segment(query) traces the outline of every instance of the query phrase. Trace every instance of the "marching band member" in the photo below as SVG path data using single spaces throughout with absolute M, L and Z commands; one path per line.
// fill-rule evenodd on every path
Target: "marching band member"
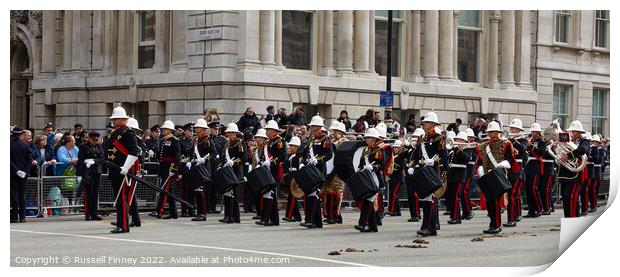
M 578 211 L 581 217 L 587 215 L 588 211 L 589 182 L 591 174 L 590 169 L 593 169 L 593 167 L 589 166 L 589 163 L 592 163 L 591 153 L 589 153 L 587 161 L 585 166 L 582 172 L 582 176 L 579 191 L 579 206 Z M 586 132 L 583 137 L 587 140 L 589 145 L 591 145 L 592 136 L 590 132 Z
M 102 161 L 104 158 L 103 148 L 99 142 L 100 133 L 93 131 L 88 133 L 88 142 L 80 144 L 78 154 L 78 162 L 76 167 L 78 179 L 81 177 L 80 186 L 84 186 L 84 213 L 86 221 L 94 220 L 98 221 L 103 219 L 97 214 L 100 182 L 102 171 Z
M 217 152 L 209 137 L 208 125 L 205 119 L 199 117 L 193 127 L 196 135 L 192 142 L 192 157 L 196 162 L 196 166 L 204 164 L 208 161 L 214 162 Z M 194 190 L 197 204 L 197 216 L 191 219 L 193 221 L 206 221 L 207 207 L 207 194 L 212 188 L 212 184 L 206 183 L 201 185 Z
M 541 136 L 541 128 L 539 123 L 533 123 L 530 129 L 531 137 L 528 144 L 528 161 L 525 166 L 526 182 L 526 194 L 528 206 L 528 213 L 527 217 L 537 217 L 542 214 L 549 214 L 550 205 L 551 205 L 549 196 L 551 183 L 553 180 L 553 176 L 544 176 L 545 167 L 543 159 L 545 154 L 547 145 Z M 510 217 L 507 224 L 512 223 Z M 536 190 L 533 186 L 538 186 Z M 513 218 L 516 223 L 517 218 Z M 504 226 L 509 226 L 505 224 Z
M 265 127 L 266 132 L 268 139 L 267 144 L 262 147 L 267 147 L 267 151 L 260 151 L 260 164 L 269 168 L 272 175 L 278 184 L 283 181 L 283 163 L 286 159 L 286 143 L 279 134 L 281 132 L 276 121 L 270 120 Z M 259 225 L 270 226 L 279 226 L 279 218 L 277 200 L 277 193 L 278 185 L 275 188 L 263 194 L 262 220 L 255 222 Z
M 311 135 L 301 151 L 300 155 L 304 164 L 310 164 L 316 166 L 326 177 L 327 173 L 326 162 L 333 157 L 333 146 L 330 138 L 321 130 L 324 126 L 323 119 L 318 114 L 311 119 L 309 131 Z M 308 204 L 307 203 L 309 215 L 306 222 L 299 224 L 302 226 L 309 228 L 323 228 L 323 221 L 321 211 L 322 202 L 319 188 L 307 196 Z
M 239 136 L 241 134 L 236 123 L 230 123 L 224 132 L 228 140 L 226 144 L 226 152 L 222 160 L 221 165 L 226 166 L 233 167 L 239 181 L 244 179 L 244 174 L 242 166 L 247 162 L 248 158 L 246 152 L 247 147 L 244 142 Z M 240 223 L 240 217 L 239 204 L 236 195 L 236 186 L 231 186 L 223 193 L 224 211 L 224 218 L 219 220 L 220 222 L 227 223 Z
M 290 188 L 290 184 L 293 179 L 293 174 L 299 169 L 300 163 L 299 148 L 301 144 L 299 137 L 293 136 L 288 143 L 290 153 L 284 167 L 286 172 L 285 181 L 286 179 L 287 184 Z M 301 214 L 299 210 L 299 202 L 297 198 L 293 195 L 292 191 L 289 191 L 285 215 L 282 220 L 289 222 L 301 221 Z
M 215 172 L 225 152 L 225 148 L 226 138 L 220 134 L 220 124 L 219 120 L 216 116 L 206 115 L 211 118 L 207 120 L 209 131 L 209 139 L 212 145 L 216 150 L 217 155 L 213 158 L 214 160 L 211 165 L 212 172 Z M 205 195 L 207 199 L 207 213 L 219 214 L 221 212 L 216 208 L 217 196 L 217 189 L 212 188 L 206 192 Z
M 443 181 L 446 175 L 445 171 L 440 171 L 440 164 L 444 169 L 448 169 L 448 153 L 445 147 L 445 138 L 437 131 L 439 123 L 437 114 L 433 112 L 428 112 L 422 121 L 423 128 L 425 132 L 425 136 L 416 150 L 415 159 L 415 163 L 421 167 L 426 166 L 432 166 Z M 420 229 L 417 234 L 421 236 L 436 236 L 438 228 L 440 225 L 438 221 L 438 214 L 437 199 L 432 192 L 430 195 L 420 200 L 422 205 L 423 213 L 423 222 Z
M 360 160 L 359 170 L 370 170 L 377 178 L 375 184 L 377 188 L 383 186 L 382 182 L 384 182 L 383 174 L 385 166 L 385 155 L 380 145 L 381 141 L 378 130 L 374 128 L 368 128 L 364 135 L 367 145 Z M 378 232 L 377 223 L 377 218 L 374 206 L 376 199 L 379 195 L 375 194 L 375 195 L 367 199 L 361 201 L 361 212 L 358 224 L 353 227 L 361 232 Z M 367 159 L 369 163 L 365 163 Z
M 175 127 L 173 122 L 169 120 L 166 120 L 161 127 L 164 136 L 160 144 L 159 157 L 159 166 L 158 173 L 159 177 L 163 183 L 163 189 L 169 191 L 175 175 L 180 174 L 179 168 L 181 156 L 180 146 L 177 138 L 173 134 L 175 131 Z M 175 199 L 167 197 L 166 195 L 161 195 L 159 199 L 155 216 L 162 219 L 178 218 Z M 169 213 L 167 216 L 163 216 L 164 211 L 164 207 L 167 201 L 169 205 Z M 179 176 L 177 177 L 181 178 L 183 177 Z
M 548 215 L 554 211 L 554 206 L 553 195 L 555 191 L 554 186 L 556 176 L 557 178 L 558 169 L 558 165 L 554 158 L 549 152 L 545 150 L 542 156 L 543 168 L 543 174 L 542 178 L 544 181 L 538 184 L 542 186 L 544 182 L 544 188 L 538 191 L 544 191 L 544 194 L 548 196 L 546 200 L 548 204 L 548 213 L 543 212 L 543 215 Z M 552 144 L 555 142 L 551 139 L 546 142 L 544 136 L 543 139 L 545 146 Z M 517 221 L 519 221 L 521 217 L 517 217 Z
M 462 215 L 460 219 L 471 220 L 474 216 L 470 199 L 469 189 L 476 171 L 478 160 L 479 154 L 475 147 L 464 150 L 469 152 L 471 157 L 467 164 L 467 167 L 464 186 L 462 187 L 461 196 L 462 194 L 461 201 Z M 476 143 L 477 138 L 474 133 L 473 129 L 467 127 L 466 131 L 468 143 Z
M 503 140 L 499 137 L 502 132 L 497 122 L 493 121 L 488 124 L 487 131 L 489 139 L 479 145 L 480 159 L 482 161 L 482 165 L 478 168 L 478 173 L 480 177 L 488 173 L 496 168 L 502 168 L 508 170 L 512 170 L 515 174 L 520 171 L 520 167 L 514 156 L 512 144 L 509 140 Z M 501 232 L 501 226 L 500 198 L 494 198 L 494 199 L 487 195 L 485 195 L 488 213 L 490 218 L 489 228 L 483 231 L 484 233 L 493 234 Z
M 579 216 L 578 205 L 579 189 L 579 185 L 584 177 L 583 171 L 577 172 L 573 172 L 567 169 L 563 166 L 560 166 L 559 173 L 559 178 L 562 194 L 562 200 L 564 211 L 564 216 L 567 218 Z M 572 122 L 567 130 L 570 133 L 571 141 L 577 145 L 577 148 L 568 154 L 564 154 L 559 159 L 563 162 L 574 159 L 581 159 L 581 155 L 588 155 L 590 151 L 590 142 L 583 137 L 584 132 L 581 121 L 576 120 Z
M 186 161 L 182 170 L 186 173 L 191 168 L 191 164 L 190 160 L 192 156 L 193 123 L 187 123 L 182 128 L 182 134 L 179 138 L 179 144 L 181 151 L 181 160 Z M 177 180 L 180 184 L 179 192 L 183 200 L 187 201 L 189 203 L 193 202 L 194 196 L 194 190 L 192 189 L 190 184 L 186 184 L 184 180 L 178 179 Z M 181 203 L 181 217 L 196 217 L 195 210 L 183 203 Z
M 109 168 L 109 175 L 113 188 L 117 191 L 118 199 L 116 202 L 117 222 L 115 229 L 111 230 L 111 233 L 124 233 L 129 232 L 128 212 L 129 212 L 128 204 L 129 192 L 128 185 L 128 180 L 125 175 L 134 167 L 139 155 L 141 151 L 137 142 L 137 137 L 133 131 L 126 126 L 127 122 L 129 118 L 123 108 L 119 106 L 114 109 L 111 117 L 112 123 L 115 128 L 112 132 L 104 147 L 108 154 L 107 159 L 121 168 L 119 169 L 113 168 Z
M 446 199 L 449 204 L 450 202 L 450 220 L 446 223 L 451 224 L 461 224 L 461 218 L 459 200 L 459 194 L 462 190 L 462 187 L 465 180 L 467 168 L 467 164 L 471 159 L 471 152 L 464 149 L 455 144 L 449 156 L 449 161 L 450 161 L 447 174 L 447 186 Z M 467 143 L 467 134 L 464 132 L 459 132 L 457 136 L 453 139 L 455 143 Z
M 407 175 L 413 175 L 415 169 L 419 168 L 419 164 L 416 164 L 415 161 L 416 150 L 419 146 L 423 136 L 424 136 L 425 132 L 422 128 L 417 128 L 412 135 L 413 142 L 409 147 L 407 155 Z M 418 195 L 416 191 L 409 187 L 410 185 L 408 183 L 408 202 L 410 214 L 411 217 L 408 220 L 408 222 L 417 222 L 421 219 L 420 210 L 420 201 Z
M 252 158 L 252 167 L 255 168 L 261 165 L 261 157 L 264 152 L 264 148 L 266 147 L 268 140 L 267 134 L 264 128 L 259 129 L 254 137 L 254 140 L 256 144 L 255 148 L 251 156 Z M 258 219 L 263 222 L 264 222 L 262 214 L 264 203 L 262 195 L 256 193 L 248 187 L 247 191 L 250 195 L 249 199 L 254 199 L 254 203 L 256 203 L 256 215 L 251 219 Z
M 600 181 L 602 164 L 605 160 L 607 155 L 606 151 L 601 145 L 601 140 L 599 135 L 592 136 L 590 158 L 588 162 L 589 180 L 587 191 L 588 191 L 587 196 L 589 201 L 590 207 L 589 212 L 591 213 L 597 211 L 597 205 L 598 189 Z
M 129 206 L 131 218 L 130 227 L 141 227 L 141 222 L 139 211 L 137 197 L 135 191 L 137 188 L 137 181 L 133 180 L 129 181 L 133 183 L 129 190 L 130 202 Z M 138 145 L 141 149 L 141 155 L 138 156 L 138 160 L 130 172 L 142 177 L 143 171 L 142 165 L 145 161 L 145 158 L 148 157 L 148 147 L 141 137 L 137 135 L 137 141 Z M 131 128 L 134 133 L 143 131 L 139 127 L 138 121 L 134 118 L 129 118 L 127 123 L 127 127 Z
M 404 180 L 403 175 L 407 162 L 407 158 L 406 153 L 401 140 L 396 140 L 392 146 L 394 150 L 394 158 L 393 171 L 389 179 L 389 189 L 388 214 L 391 216 L 401 216 L 400 206 L 398 201 L 397 194 L 401 186 L 401 184 Z
M 516 149 L 515 158 L 516 161 L 519 165 L 519 171 L 515 173 L 514 171 L 510 170 L 507 177 L 512 186 L 511 190 L 508 192 L 507 223 L 502 225 L 505 227 L 512 227 L 516 226 L 516 218 L 521 214 L 521 189 L 522 185 L 525 181 L 524 162 L 527 162 L 528 155 L 527 148 L 528 141 L 524 137 L 523 132 L 522 121 L 519 119 L 515 119 L 505 127 L 509 127 L 509 140 L 512 144 L 515 151 Z M 526 188 L 527 189 L 528 213 L 529 217 L 538 217 L 541 213 L 541 205 L 539 193 L 537 187 L 540 179 L 536 176 Z
M 382 150 L 385 155 L 385 159 L 386 165 L 384 169 L 383 175 L 385 180 L 389 176 L 393 173 L 394 155 L 394 150 L 390 144 L 384 143 L 387 138 L 387 125 L 383 122 L 379 122 L 375 127 L 379 133 L 379 136 L 381 140 L 379 144 Z M 376 213 L 377 219 L 377 225 L 380 226 L 382 225 L 382 218 L 384 217 L 385 213 L 383 202 L 384 193 L 381 191 L 385 191 L 385 186 L 381 186 L 378 193 L 377 197 L 377 201 L 375 204 L 377 207 Z M 384 180 L 383 185 L 388 181 Z
M 343 222 L 341 214 L 341 204 L 343 199 L 345 182 L 333 172 L 331 176 L 327 176 L 328 179 L 323 193 L 326 195 L 327 217 L 327 223 L 332 224 L 336 223 L 340 224 Z M 335 152 L 344 142 L 348 141 L 346 134 L 346 127 L 344 123 L 337 121 L 333 121 L 330 129 Z

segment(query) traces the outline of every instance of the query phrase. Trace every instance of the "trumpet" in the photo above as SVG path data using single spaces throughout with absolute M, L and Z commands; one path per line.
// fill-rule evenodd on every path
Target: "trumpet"
M 509 133 L 507 136 L 508 139 L 512 139 L 516 140 L 521 139 L 527 139 L 528 137 L 528 135 L 523 133 Z
M 454 148 L 465 149 L 469 149 L 474 148 L 478 145 L 477 144 L 476 142 L 469 142 L 465 143 L 461 142 L 455 142 L 455 141 L 451 139 L 447 139 L 446 142 L 446 149 L 450 150 Z

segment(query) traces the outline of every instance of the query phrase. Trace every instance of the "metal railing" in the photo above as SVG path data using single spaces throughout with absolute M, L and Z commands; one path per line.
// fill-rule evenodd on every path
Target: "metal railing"
M 79 187 L 78 176 L 46 176 L 45 172 L 50 165 L 45 163 L 39 168 L 37 177 L 28 177 L 26 183 L 26 210 L 27 216 L 32 217 L 48 215 L 69 214 L 81 213 L 83 206 L 83 196 L 77 194 L 78 189 L 70 186 L 74 181 Z M 103 173 L 101 179 L 98 202 L 101 209 L 112 208 L 116 197 L 115 191 L 107 174 Z M 143 185 L 138 185 L 136 193 L 139 208 L 154 208 L 157 204 L 159 193 Z M 148 162 L 143 164 L 143 168 L 150 168 L 143 177 L 147 181 L 160 187 L 162 182 L 153 171 L 159 163 Z M 602 197 L 609 194 L 609 169 L 602 173 L 598 194 Z M 397 194 L 398 202 L 407 202 L 407 184 L 403 181 Z M 349 189 L 345 186 L 343 201 L 343 206 L 354 206 L 355 202 Z M 474 179 L 470 187 L 470 196 L 473 201 L 479 199 L 480 191 Z M 245 183 L 236 187 L 236 194 L 239 199 L 243 199 Z M 171 192 L 181 196 L 178 185 L 175 181 L 170 188 Z M 389 187 L 386 189 L 383 202 L 387 205 L 389 192 Z M 559 186 L 556 186 L 555 195 L 557 200 L 561 199 Z M 278 200 L 283 202 L 287 201 L 285 195 L 280 194 Z M 217 195 L 217 205 L 221 204 L 221 196 Z

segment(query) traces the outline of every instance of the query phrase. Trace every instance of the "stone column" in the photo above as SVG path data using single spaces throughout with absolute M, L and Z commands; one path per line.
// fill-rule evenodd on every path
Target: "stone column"
M 412 16 L 412 24 L 411 43 L 412 59 L 411 72 L 410 77 L 411 81 L 417 82 L 420 81 L 421 75 L 421 66 L 420 62 L 421 62 L 420 50 L 421 30 L 420 18 L 421 16 L 421 11 L 415 9 Z
M 322 44 L 322 75 L 327 75 L 327 76 L 335 74 L 335 71 L 333 65 L 333 17 L 333 10 L 327 10 L 323 12 L 323 21 Z
M 439 21 L 440 25 L 439 36 L 439 75 L 442 80 L 452 80 L 454 76 L 453 75 L 453 70 L 454 66 L 453 61 L 453 54 L 454 38 L 453 34 L 454 28 L 453 20 L 454 18 L 452 10 L 443 10 L 439 12 Z
M 499 17 L 496 11 L 490 11 L 490 19 L 489 50 L 488 65 L 489 63 L 488 76 L 487 87 L 492 88 L 499 88 L 498 75 L 498 31 Z
M 240 25 L 239 32 L 240 36 L 239 43 L 239 52 L 237 64 L 240 68 L 250 67 L 254 67 L 260 63 L 259 56 L 259 11 L 251 10 L 240 11 L 239 15 L 240 21 Z
M 369 13 L 369 65 L 369 69 L 370 73 L 375 74 L 376 74 L 375 67 L 375 12 L 376 11 L 372 10 Z
M 453 72 L 454 80 L 457 81 L 459 80 L 458 73 L 458 28 L 459 24 L 458 21 L 460 13 L 460 11 L 458 10 L 454 10 L 453 13 L 454 17 L 453 22 L 454 27 L 453 28 Z
M 428 10 L 425 13 L 424 32 L 425 36 L 424 51 L 424 77 L 426 82 L 438 79 L 438 43 L 439 33 L 438 26 L 439 28 L 438 15 L 438 11 Z
M 354 54 L 355 52 L 354 61 L 354 68 L 355 72 L 360 73 L 368 73 L 369 71 L 369 11 L 365 10 L 359 10 L 354 12 L 355 14 L 354 41 Z
M 57 11 L 43 11 L 42 36 L 42 43 L 46 47 L 42 47 L 42 57 L 41 74 L 54 75 L 56 71 L 55 59 L 56 55 L 56 42 L 55 40 Z
M 175 70 L 186 69 L 188 65 L 186 52 L 187 38 L 187 12 L 180 10 L 172 11 L 172 18 L 171 22 L 172 26 L 171 55 L 171 62 L 170 67 Z
M 277 67 L 281 67 L 283 66 L 282 57 L 282 12 L 282 10 L 275 11 L 275 63 Z
M 532 89 L 530 81 L 530 56 L 531 38 L 530 31 L 531 33 L 530 18 L 530 10 L 525 10 L 523 11 L 519 11 L 520 15 L 517 36 L 519 39 L 519 46 L 516 50 L 517 63 L 518 65 L 516 68 L 516 80 L 519 86 L 523 89 Z
M 502 44 L 500 81 L 502 85 L 502 88 L 506 88 L 514 86 L 514 74 L 515 31 L 515 18 L 514 11 L 507 10 L 501 12 L 502 32 Z
M 259 31 L 260 29 L 259 46 L 259 55 L 261 63 L 266 66 L 271 67 L 275 65 L 275 48 L 274 50 L 275 42 L 275 11 L 271 10 L 264 10 L 260 12 L 260 23 Z
M 337 70 L 339 74 L 351 74 L 353 69 L 352 67 L 353 37 L 353 12 L 350 10 L 339 10 L 338 13 L 338 31 L 337 54 Z

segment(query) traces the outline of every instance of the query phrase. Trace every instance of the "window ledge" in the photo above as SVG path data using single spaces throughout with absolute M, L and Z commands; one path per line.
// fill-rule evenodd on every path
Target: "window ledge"
M 609 49 L 607 48 L 595 47 L 592 49 L 593 55 L 598 56 L 601 54 L 605 54 L 609 55 L 610 53 Z

